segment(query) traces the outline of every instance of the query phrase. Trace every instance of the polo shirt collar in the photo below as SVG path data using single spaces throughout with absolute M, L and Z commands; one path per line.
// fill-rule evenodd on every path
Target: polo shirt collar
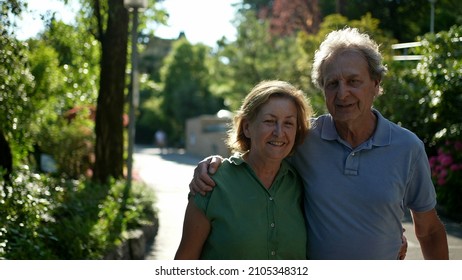
M 377 116 L 377 126 L 372 137 L 369 141 L 372 141 L 371 145 L 378 146 L 385 146 L 390 145 L 391 141 L 391 126 L 388 120 L 385 119 L 376 109 L 372 109 L 373 113 Z M 322 139 L 330 141 L 335 140 L 341 140 L 341 139 L 336 130 L 332 116 L 329 113 L 322 124 L 321 137 Z
M 246 162 L 244 161 L 243 156 L 245 154 L 236 153 L 235 154 L 229 157 L 229 161 L 235 165 L 240 165 Z
M 233 164 L 237 166 L 242 164 L 246 163 L 243 158 L 243 156 L 245 153 L 244 154 L 236 153 L 235 154 L 229 157 L 229 161 Z M 284 160 L 281 162 L 281 166 L 278 173 L 278 176 L 284 175 L 289 171 L 293 171 L 290 167 L 286 160 Z

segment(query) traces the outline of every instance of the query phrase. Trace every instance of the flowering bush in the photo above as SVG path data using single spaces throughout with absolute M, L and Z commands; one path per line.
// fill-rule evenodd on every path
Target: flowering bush
M 437 155 L 429 157 L 429 161 L 432 173 L 432 178 L 435 185 L 439 204 L 447 211 L 449 215 L 459 217 L 462 215 L 462 141 L 458 140 L 452 141 L 447 140 L 443 146 L 438 149 Z

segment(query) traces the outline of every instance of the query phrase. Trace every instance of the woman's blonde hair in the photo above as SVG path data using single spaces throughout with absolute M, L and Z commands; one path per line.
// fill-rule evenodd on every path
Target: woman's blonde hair
M 295 147 L 303 142 L 310 126 L 310 121 L 313 111 L 308 99 L 303 92 L 287 82 L 276 80 L 263 81 L 256 85 L 245 98 L 240 108 L 233 117 L 233 125 L 228 132 L 227 146 L 234 152 L 245 152 L 249 150 L 251 145 L 251 140 L 244 135 L 244 120 L 251 122 L 256 118 L 262 106 L 268 102 L 270 98 L 274 97 L 281 98 L 287 98 L 293 101 L 297 109 L 297 128 L 294 146 L 291 152 L 295 149 Z

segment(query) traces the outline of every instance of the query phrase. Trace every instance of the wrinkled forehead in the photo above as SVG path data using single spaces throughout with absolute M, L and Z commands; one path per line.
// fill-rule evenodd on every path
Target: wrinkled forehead
M 322 72 L 323 80 L 325 80 L 327 75 L 341 75 L 347 73 L 353 73 L 359 74 L 363 72 L 369 73 L 369 69 L 367 61 L 364 55 L 360 51 L 349 49 L 341 50 L 331 54 L 328 56 L 322 65 Z
M 329 65 L 333 63 L 336 63 L 336 61 L 341 59 L 348 58 L 355 59 L 359 61 L 363 60 L 363 61 L 367 62 L 365 55 L 359 50 L 354 48 L 349 47 L 351 48 L 344 48 L 338 49 L 332 52 L 327 56 L 326 57 L 323 64 L 324 68 Z

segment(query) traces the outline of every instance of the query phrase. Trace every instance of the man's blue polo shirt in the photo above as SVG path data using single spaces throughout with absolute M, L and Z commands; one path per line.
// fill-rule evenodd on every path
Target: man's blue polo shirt
M 305 190 L 305 213 L 307 220 L 309 246 L 308 257 L 312 259 L 396 259 L 401 243 L 402 227 L 401 223 L 406 207 L 419 212 L 431 210 L 436 204 L 436 197 L 429 166 L 423 143 L 411 132 L 385 119 L 378 111 L 374 110 L 378 120 L 376 130 L 370 139 L 353 149 L 338 136 L 333 120 L 330 115 L 323 115 L 313 121 L 313 127 L 304 143 L 297 150 L 291 161 L 303 179 Z

